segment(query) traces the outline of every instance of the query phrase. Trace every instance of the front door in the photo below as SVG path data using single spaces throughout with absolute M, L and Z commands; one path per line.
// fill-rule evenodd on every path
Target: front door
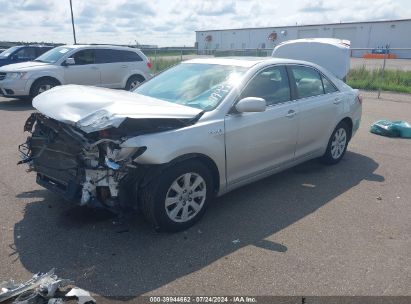
M 90 49 L 85 49 L 77 52 L 71 56 L 75 61 L 75 65 L 64 66 L 64 76 L 65 84 L 69 84 L 90 85 L 99 86 L 101 82 L 100 81 L 100 74 L 99 65 L 95 63 L 95 59 L 94 50 Z
M 225 122 L 227 182 L 229 187 L 242 182 L 288 163 L 294 159 L 294 155 L 298 132 L 298 110 L 294 101 L 291 101 L 290 87 L 287 72 L 284 66 L 275 66 L 264 69 L 256 74 L 243 91 L 239 99 L 247 97 L 257 97 L 264 98 L 267 103 L 266 111 L 254 113 L 231 113 L 226 116 Z

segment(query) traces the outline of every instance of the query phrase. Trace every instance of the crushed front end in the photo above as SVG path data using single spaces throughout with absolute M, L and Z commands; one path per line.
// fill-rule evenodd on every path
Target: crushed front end
M 26 163 L 29 167 L 27 171 L 35 171 L 37 175 L 36 180 L 38 184 L 62 196 L 67 200 L 77 202 L 81 205 L 85 205 L 93 207 L 106 207 L 117 210 L 125 199 L 126 191 L 122 191 L 122 187 L 127 185 L 130 178 L 135 178 L 137 165 L 132 161 L 143 152 L 145 148 L 125 148 L 121 149 L 119 145 L 124 139 L 120 131 L 112 135 L 109 130 L 87 133 L 82 131 L 74 126 L 55 120 L 39 113 L 33 113 L 25 123 L 24 130 L 31 133 L 26 142 L 18 147 L 23 159 L 18 164 Z

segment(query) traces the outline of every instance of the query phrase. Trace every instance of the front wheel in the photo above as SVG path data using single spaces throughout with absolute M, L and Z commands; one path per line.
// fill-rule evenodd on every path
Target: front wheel
M 193 225 L 202 217 L 206 209 L 208 203 L 213 194 L 213 183 L 211 175 L 208 169 L 200 162 L 193 160 L 178 163 L 163 172 L 147 185 L 142 191 L 140 202 L 141 210 L 149 222 L 154 225 L 158 231 L 168 231 L 172 232 L 179 231 L 186 229 Z
M 322 162 L 326 164 L 331 165 L 338 163 L 343 157 L 346 151 L 348 145 L 349 139 L 349 134 L 350 134 L 348 125 L 344 122 L 340 122 L 334 130 L 329 140 L 326 152 L 321 158 Z
M 56 81 L 52 79 L 39 79 L 41 80 L 37 80 L 33 85 L 31 91 L 31 97 L 33 97 L 33 98 L 42 93 L 54 87 L 59 85 L 60 84 Z

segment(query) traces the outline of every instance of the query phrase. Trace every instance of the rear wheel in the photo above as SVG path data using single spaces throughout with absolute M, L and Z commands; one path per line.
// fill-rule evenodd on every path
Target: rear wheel
M 191 160 L 186 162 L 178 163 L 168 169 L 152 181 L 142 190 L 142 194 L 140 198 L 141 210 L 149 222 L 154 225 L 157 230 L 162 231 L 180 231 L 188 228 L 198 221 L 203 215 L 206 209 L 208 202 L 213 194 L 213 183 L 211 175 L 209 171 L 201 162 Z
M 126 84 L 125 90 L 130 91 L 132 91 L 133 90 L 143 82 L 144 82 L 144 78 L 142 76 L 138 75 L 132 75 L 128 80 Z
M 350 131 L 349 127 L 346 123 L 342 121 L 337 126 L 334 130 L 329 140 L 326 152 L 322 157 L 322 162 L 326 164 L 331 165 L 338 163 L 343 157 L 346 151 L 348 144 Z
M 59 85 L 59 84 L 56 80 L 50 79 L 39 79 L 41 80 L 37 80 L 33 85 L 31 91 L 31 97 L 34 97 L 54 87 Z

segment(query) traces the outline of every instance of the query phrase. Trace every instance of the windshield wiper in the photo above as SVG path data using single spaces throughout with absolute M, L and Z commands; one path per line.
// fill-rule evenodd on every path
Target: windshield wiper
M 42 60 L 36 59 L 35 59 L 32 61 L 39 62 L 47 63 L 47 62 Z

